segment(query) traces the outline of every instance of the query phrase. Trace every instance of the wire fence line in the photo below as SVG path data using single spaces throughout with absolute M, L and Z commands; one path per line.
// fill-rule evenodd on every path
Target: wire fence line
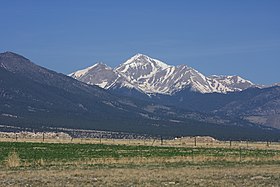
M 177 147 L 185 147 L 218 148 L 229 148 L 252 149 L 277 150 L 280 150 L 280 142 L 269 142 L 243 141 L 220 141 L 215 139 L 211 137 L 202 137 L 198 136 L 192 137 L 186 137 L 171 139 L 163 139 L 162 137 L 154 138 L 129 138 L 103 138 L 102 136 L 90 138 L 75 138 L 66 133 L 60 132 L 57 133 L 53 132 L 44 132 L 32 133 L 28 132 L 14 133 L 10 132 L 6 133 L 0 132 L 0 142 L 2 141 L 7 142 L 5 141 L 31 142 L 35 142 L 58 143 L 72 143 L 95 144 L 112 144 L 133 145 L 154 146 Z

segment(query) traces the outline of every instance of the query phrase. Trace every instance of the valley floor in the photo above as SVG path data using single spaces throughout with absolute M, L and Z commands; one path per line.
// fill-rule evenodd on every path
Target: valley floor
M 42 142 L 29 140 L 29 142 L 5 141 L 0 141 L 0 186 L 266 186 L 280 186 L 280 151 L 277 143 L 272 143 L 268 146 L 264 143 L 251 143 L 247 146 L 246 142 L 242 144 L 238 145 L 232 142 L 232 146 L 228 146 L 228 141 L 225 145 L 199 144 L 196 146 L 181 145 L 182 141 L 174 142 L 164 142 L 164 144 L 140 140 L 130 140 L 126 142 L 115 140 L 110 143 L 103 140 L 100 141 L 107 144 L 101 144 L 99 139 L 95 142 L 87 143 L 86 140 L 76 140 L 65 142 Z M 167 143 L 177 143 L 172 146 Z M 142 142 L 147 145 L 139 145 Z

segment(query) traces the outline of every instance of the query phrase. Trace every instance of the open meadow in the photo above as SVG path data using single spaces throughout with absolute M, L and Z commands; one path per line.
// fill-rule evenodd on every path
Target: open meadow
M 1 139 L 0 146 L 0 186 L 115 186 L 226 186 L 280 186 L 280 147 L 278 143 L 262 142 L 224 142 L 212 141 L 206 143 L 205 139 L 197 138 L 195 142 L 189 138 L 184 139 L 170 140 L 120 140 L 98 139 L 66 139 L 62 140 L 48 139 L 41 140 L 27 139 Z

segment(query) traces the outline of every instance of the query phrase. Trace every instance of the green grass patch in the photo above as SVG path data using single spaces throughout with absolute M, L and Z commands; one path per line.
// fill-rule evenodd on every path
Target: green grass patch
M 272 163 L 279 163 L 280 154 L 280 150 L 254 150 L 248 149 L 216 148 L 194 148 L 172 147 L 141 146 L 121 145 L 90 144 L 70 144 L 48 143 L 35 143 L 13 142 L 0 142 L 0 164 L 4 165 L 5 161 L 10 153 L 14 151 L 17 153 L 21 161 L 30 163 L 41 160 L 46 164 L 53 162 L 61 162 L 59 163 L 80 161 L 94 159 L 102 159 L 111 158 L 115 159 L 130 158 L 162 158 L 185 157 L 191 158 L 191 160 L 186 160 L 186 164 L 193 162 L 197 162 L 226 164 L 240 161 L 240 154 L 241 156 L 241 161 L 249 163 L 263 163 L 267 162 Z M 230 161 L 226 158 L 235 158 L 235 161 Z M 217 160 L 212 161 L 207 158 L 217 158 Z M 167 163 L 167 165 L 176 165 L 176 163 Z M 251 159 L 246 161 L 246 158 L 250 158 Z M 182 162 L 181 159 L 178 163 Z

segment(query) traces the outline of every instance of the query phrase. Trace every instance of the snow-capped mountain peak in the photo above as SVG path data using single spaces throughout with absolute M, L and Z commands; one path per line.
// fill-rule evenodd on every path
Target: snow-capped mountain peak
M 103 88 L 107 89 L 118 77 L 118 76 L 114 71 L 112 68 L 101 62 L 95 64 L 94 65 L 84 69 L 70 74 L 69 76 L 91 85 L 96 85 L 102 88 Z
M 243 79 L 242 77 L 236 75 L 232 76 L 220 76 L 214 75 L 209 77 L 220 82 L 229 88 L 233 91 L 241 91 L 250 87 L 256 86 L 251 81 Z
M 104 64 L 96 64 L 86 69 L 75 72 L 69 75 L 75 78 L 86 83 L 96 85 L 106 89 L 113 89 L 124 88 L 133 89 L 148 94 L 153 94 L 158 93 L 171 95 L 186 88 L 201 93 L 211 93 L 215 92 L 220 93 L 224 93 L 243 90 L 254 86 L 253 83 L 238 76 L 216 76 L 216 75 L 207 77 L 198 71 L 186 65 L 181 65 L 175 66 L 169 65 L 159 60 L 155 59 L 143 54 L 137 54 L 113 69 Z
M 170 66 L 165 63 L 159 60 L 155 59 L 152 58 L 146 55 L 138 53 L 138 54 L 135 55 L 119 66 L 119 67 L 127 65 L 132 65 L 130 66 L 137 67 L 139 65 L 144 65 L 144 66 L 148 64 L 152 64 L 156 67 L 159 68 L 164 69 Z
M 80 70 L 77 71 L 70 74 L 68 75 L 70 76 L 77 79 L 83 76 L 90 71 L 90 70 L 99 65 L 103 63 L 97 63 L 93 65 L 84 69 Z
M 169 67 L 171 67 L 170 66 L 159 60 L 151 58 L 145 55 L 141 54 L 136 54 L 136 55 L 132 57 L 122 64 L 114 69 L 128 80 L 134 83 L 141 82 L 141 80 L 148 79 L 152 77 L 157 73 Z

